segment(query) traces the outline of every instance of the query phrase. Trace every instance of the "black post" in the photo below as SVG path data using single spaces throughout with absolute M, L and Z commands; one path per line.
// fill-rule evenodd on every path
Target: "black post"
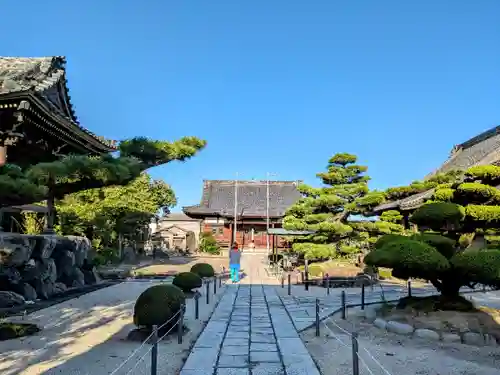
M 157 375 L 157 367 L 158 347 L 158 334 L 157 325 L 153 325 L 153 334 L 152 339 L 153 345 L 151 353 L 151 375 Z
M 309 289 L 309 280 L 308 265 L 308 261 L 309 260 L 305 259 L 305 290 L 308 291 Z
M 214 292 L 214 296 L 217 292 L 217 276 L 214 276 L 214 286 L 213 290 Z
M 281 280 L 281 287 L 284 288 L 284 275 L 282 275 Z
M 358 342 L 357 337 L 358 339 L 358 333 L 356 332 L 352 332 L 352 347 L 353 371 L 353 375 L 359 375 L 359 366 L 358 347 Z
M 408 297 L 412 297 L 411 281 L 412 280 L 408 280 Z
M 327 295 L 330 295 L 330 284 L 329 275 L 327 272 L 326 276 L 327 290 Z
M 316 307 L 315 326 L 315 336 L 318 337 L 319 337 L 320 333 L 320 305 L 319 298 L 316 298 Z
M 363 283 L 361 287 L 362 288 L 361 291 L 361 309 L 364 310 L 365 308 L 365 286 Z
M 207 280 L 206 285 L 206 304 L 209 304 L 210 302 L 210 287 L 209 289 L 210 285 L 208 284 L 210 284 L 209 280 Z
M 194 296 L 195 302 L 195 319 L 198 320 L 199 318 L 199 301 L 200 295 L 198 291 L 196 291 Z
M 183 305 L 181 306 L 180 315 L 178 321 L 178 332 L 177 330 L 178 336 L 178 344 L 182 344 L 183 338 L 183 326 L 184 312 L 185 306 Z
M 341 298 L 342 312 L 342 319 L 346 320 L 346 300 L 345 291 L 343 290 L 341 294 Z
M 221 288 L 222 284 L 222 277 L 224 276 L 221 275 L 220 274 L 218 279 L 219 281 L 219 288 Z
M 291 295 L 291 275 L 292 274 L 288 273 L 288 295 Z

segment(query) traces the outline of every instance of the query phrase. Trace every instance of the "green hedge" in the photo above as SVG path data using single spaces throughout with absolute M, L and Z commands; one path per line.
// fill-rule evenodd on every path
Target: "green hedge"
M 193 289 L 198 288 L 202 286 L 202 280 L 199 275 L 192 272 L 181 272 L 174 277 L 172 284 L 180 288 L 185 292 L 189 292 Z
M 194 265 L 191 268 L 190 272 L 194 273 L 198 275 L 203 278 L 204 277 L 213 277 L 215 274 L 214 268 L 209 264 L 207 263 L 198 263 Z

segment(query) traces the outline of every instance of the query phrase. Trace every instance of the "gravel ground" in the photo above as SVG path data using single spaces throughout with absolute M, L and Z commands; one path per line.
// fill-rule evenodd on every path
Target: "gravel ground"
M 334 319 L 334 322 L 349 332 L 355 326 L 359 333 L 360 356 L 372 372 L 366 369 L 364 365 L 360 362 L 360 375 L 401 375 L 500 375 L 500 347 L 478 347 L 460 344 L 443 343 L 410 338 L 390 333 L 379 329 L 370 324 L 362 322 L 359 318 L 353 317 L 349 320 Z M 322 324 L 320 337 L 316 338 L 314 328 L 304 331 L 301 336 L 305 343 L 307 348 L 323 374 L 334 375 L 352 375 L 352 354 L 351 337 L 342 331 L 332 323 L 328 322 L 328 326 L 332 333 Z M 363 348 L 369 351 L 371 355 L 388 371 L 386 372 L 377 364 Z
M 57 374 L 72 375 L 108 375 L 128 358 L 141 344 L 124 340 L 133 328 L 132 314 L 135 301 L 142 291 L 155 284 L 155 282 L 124 282 L 39 311 L 27 316 L 26 321 L 35 323 L 45 328 L 39 334 L 21 339 L 0 342 L 0 374 L 5 375 L 53 375 Z M 224 289 L 218 289 L 217 298 L 213 298 L 213 288 L 211 287 L 210 304 L 206 305 L 205 294 L 200 300 L 200 320 L 194 320 L 194 299 L 189 299 L 186 306 L 185 323 L 190 331 L 184 335 L 183 343 L 179 345 L 175 336 L 169 337 L 158 346 L 158 374 L 176 374 L 180 370 L 191 346 L 204 327 Z M 145 353 L 150 349 L 151 345 L 146 345 L 115 375 L 125 375 L 130 370 L 130 374 L 149 374 L 150 355 Z M 132 368 L 143 354 L 145 358 L 133 371 Z M 204 294 L 204 287 L 200 292 Z

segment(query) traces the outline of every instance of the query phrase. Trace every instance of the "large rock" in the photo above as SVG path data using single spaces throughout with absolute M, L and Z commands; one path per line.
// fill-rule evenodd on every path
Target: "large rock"
M 67 239 L 71 240 L 74 243 L 73 252 L 75 256 L 75 265 L 79 267 L 83 265 L 91 246 L 90 240 L 88 238 L 79 236 L 67 236 Z
M 430 340 L 436 340 L 436 341 L 440 339 L 440 334 L 435 331 L 429 329 L 425 329 L 421 328 L 422 329 L 416 329 L 414 333 L 415 336 L 418 337 Z
M 32 251 L 32 244 L 26 237 L 19 234 L 13 233 L 0 232 L 0 265 L 8 267 L 16 267 L 21 266 L 29 261 Z
M 463 341 L 465 344 L 479 346 L 483 346 L 485 343 L 484 335 L 482 334 L 471 332 L 467 332 L 463 334 Z
M 31 285 L 27 283 L 23 283 L 22 286 L 22 294 L 26 301 L 35 301 L 37 298 L 37 294 L 35 288 L 34 289 Z
M 14 292 L 10 291 L 0 291 L 0 308 L 4 308 L 22 305 L 26 302 L 25 301 L 24 297 Z
M 461 338 L 459 334 L 453 333 L 443 333 L 442 336 L 442 341 L 444 342 L 455 343 L 459 343 L 461 342 Z
M 58 237 L 53 235 L 33 235 L 29 236 L 25 236 L 34 243 L 33 247 L 32 258 L 41 260 L 48 259 L 52 254 L 54 250 L 57 243 Z
M 53 283 L 56 281 L 58 274 L 56 264 L 54 259 L 48 258 L 50 259 L 36 261 L 36 266 L 38 269 L 39 274 L 38 278 L 42 280 L 47 280 Z
M 79 287 L 83 287 L 85 284 L 85 280 L 83 272 L 78 268 L 74 267 L 76 268 L 73 268 L 71 273 L 67 273 L 63 274 L 59 280 L 63 283 L 69 288 Z
M 94 267 L 90 269 L 82 269 L 84 276 L 84 278 L 85 284 L 92 285 L 100 282 L 101 280 L 99 275 L 95 267 Z
M 19 271 L 14 267 L 0 267 L 0 290 L 13 290 L 21 281 L 21 275 Z
M 386 327 L 387 331 L 403 335 L 409 335 L 414 332 L 414 327 L 408 324 L 398 322 L 394 321 L 388 321 Z
M 48 279 L 43 280 L 41 279 L 36 279 L 33 285 L 36 291 L 38 297 L 41 299 L 47 300 L 48 299 L 53 295 L 55 291 L 55 287 L 53 282 Z
M 68 250 L 66 250 L 57 254 L 57 257 L 53 257 L 55 262 L 57 271 L 57 277 L 60 278 L 65 275 L 70 276 L 72 273 L 75 266 L 75 256 L 73 252 Z

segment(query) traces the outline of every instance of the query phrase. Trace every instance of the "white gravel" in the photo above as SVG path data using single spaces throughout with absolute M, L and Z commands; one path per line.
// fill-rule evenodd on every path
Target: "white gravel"
M 0 375 L 51 375 L 55 374 L 74 375 L 108 375 L 141 345 L 125 340 L 128 334 L 134 327 L 132 320 L 133 306 L 140 293 L 157 282 L 125 282 L 120 284 L 99 290 L 31 314 L 27 316 L 26 321 L 35 323 L 44 327 L 43 331 L 36 335 L 18 340 L 0 341 Z M 194 320 L 194 299 L 187 299 L 185 323 L 190 330 L 183 338 L 183 344 L 179 345 L 175 335 L 165 340 L 159 345 L 158 366 L 158 374 L 174 374 L 178 372 L 189 352 L 190 347 L 203 329 L 224 289 L 218 291 L 216 300 L 212 297 L 214 288 L 210 287 L 210 304 L 206 306 L 205 295 L 200 300 L 200 320 Z M 146 345 L 115 375 L 124 375 L 137 363 L 138 359 L 150 349 L 151 345 Z M 150 374 L 150 355 L 146 354 L 145 359 L 130 374 Z
M 478 347 L 461 344 L 444 343 L 406 337 L 386 332 L 352 317 L 350 322 L 335 318 L 334 322 L 351 333 L 354 326 L 359 333 L 360 357 L 364 360 L 370 371 L 360 362 L 360 375 L 414 375 L 500 375 L 500 347 Z M 352 375 L 352 338 L 328 321 L 328 326 L 333 334 L 322 324 L 320 337 L 316 338 L 314 328 L 303 332 L 301 336 L 305 343 L 307 348 L 323 374 L 334 375 Z M 372 355 L 384 367 L 386 371 L 373 360 Z

